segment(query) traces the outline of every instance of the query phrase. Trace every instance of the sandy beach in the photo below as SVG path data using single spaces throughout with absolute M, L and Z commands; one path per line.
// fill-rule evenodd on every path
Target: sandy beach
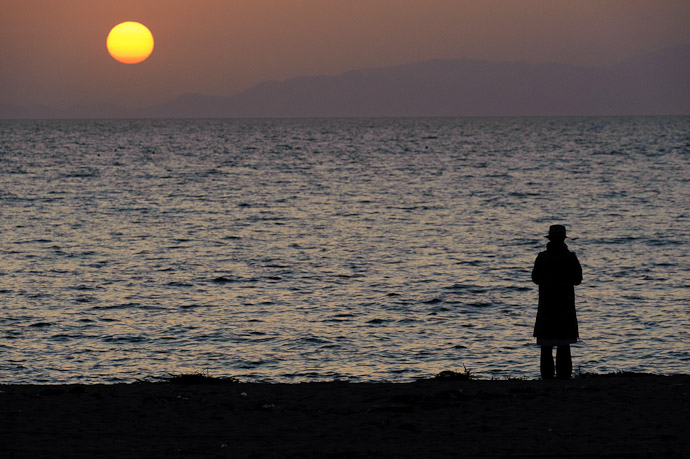
M 262 384 L 250 383 L 194 384 L 150 383 L 103 385 L 0 385 L 0 435 L 4 458 L 174 458 L 178 457 L 239 458 L 337 458 L 562 457 L 573 458 L 690 457 L 690 401 L 690 376 L 605 375 L 566 381 L 504 380 L 428 380 L 411 383 L 352 383 Z

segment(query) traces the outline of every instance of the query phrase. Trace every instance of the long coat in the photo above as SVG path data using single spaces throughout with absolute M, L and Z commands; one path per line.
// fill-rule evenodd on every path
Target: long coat
M 574 343 L 579 336 L 575 305 L 574 286 L 580 284 L 582 280 L 582 269 L 579 261 L 575 253 L 568 250 L 567 244 L 550 242 L 547 246 L 547 250 L 537 256 L 532 273 L 532 279 L 539 287 L 539 297 L 537 317 L 534 328 L 534 336 L 539 339 L 552 340 L 570 340 Z

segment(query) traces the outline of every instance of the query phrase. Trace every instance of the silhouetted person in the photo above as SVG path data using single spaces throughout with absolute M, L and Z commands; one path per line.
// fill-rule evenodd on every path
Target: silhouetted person
M 556 365 L 555 371 L 558 379 L 569 379 L 572 372 L 572 360 L 570 350 L 570 344 L 577 342 L 579 335 L 575 306 L 574 287 L 582 282 L 582 269 L 576 254 L 570 251 L 565 243 L 567 229 L 562 225 L 552 225 L 549 229 L 547 249 L 537 256 L 532 273 L 532 281 L 539 285 L 539 293 L 538 310 L 533 334 L 541 348 L 540 371 L 543 379 L 552 379 L 554 375 L 554 363 L 552 353 L 553 346 L 557 346 Z

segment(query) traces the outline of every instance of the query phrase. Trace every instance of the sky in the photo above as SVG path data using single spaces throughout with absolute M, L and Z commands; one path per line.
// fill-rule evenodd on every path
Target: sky
M 674 45 L 690 43 L 690 0 L 243 0 L 0 0 L 0 104 L 21 106 L 46 105 L 56 108 L 103 104 L 139 107 L 162 103 L 185 93 L 230 96 L 265 81 L 308 75 L 331 75 L 355 69 L 383 67 L 439 58 L 445 59 L 466 58 L 496 61 L 554 62 L 587 65 L 604 65 Z M 111 59 L 104 44 L 111 27 L 128 20 L 144 23 L 154 35 L 155 47 L 151 57 L 140 64 L 126 65 Z

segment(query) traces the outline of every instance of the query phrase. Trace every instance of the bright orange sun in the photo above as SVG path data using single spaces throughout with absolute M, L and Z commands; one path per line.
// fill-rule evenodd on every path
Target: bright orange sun
M 119 24 L 112 28 L 107 37 L 106 44 L 109 54 L 116 60 L 122 63 L 129 64 L 134 64 L 139 63 L 147 59 L 152 53 L 154 46 L 153 35 L 147 27 L 140 23 L 131 21 L 127 21 Z

